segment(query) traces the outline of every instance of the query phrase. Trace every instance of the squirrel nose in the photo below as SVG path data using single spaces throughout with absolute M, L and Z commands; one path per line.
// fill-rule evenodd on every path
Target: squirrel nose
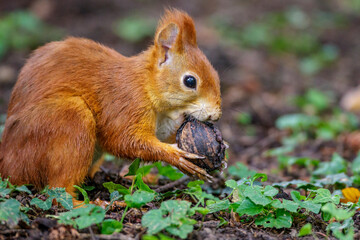
M 208 117 L 208 119 L 212 121 L 216 121 L 220 119 L 221 115 L 221 111 L 220 113 L 218 112 L 216 113 L 210 114 Z

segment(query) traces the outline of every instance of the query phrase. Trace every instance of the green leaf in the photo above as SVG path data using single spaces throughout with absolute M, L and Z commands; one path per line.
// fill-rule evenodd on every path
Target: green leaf
M 264 190 L 264 193 L 262 193 L 266 196 L 273 197 L 278 194 L 279 191 L 277 191 L 279 190 L 269 185 L 267 185 Z
M 108 211 L 111 207 L 115 201 L 119 200 L 122 196 L 123 195 L 120 195 L 118 191 L 115 191 L 111 193 L 110 196 L 110 202 L 108 206 L 106 207 L 106 211 Z
M 197 181 L 190 181 L 187 185 L 188 189 L 184 192 L 190 195 L 194 196 L 203 204 L 205 196 L 206 198 L 212 197 L 202 191 L 201 185 L 204 184 L 204 181 L 200 180 L 195 180 Z
M 135 176 L 140 165 L 140 160 L 141 162 L 140 158 L 136 158 L 138 159 L 135 159 L 129 167 L 129 171 L 125 176 L 125 177 L 128 176 Z
M 331 214 L 336 220 L 340 221 L 345 220 L 352 217 L 355 213 L 355 210 L 353 210 L 351 211 L 339 208 L 338 209 L 334 203 L 326 203 L 321 209 L 323 212 Z
M 241 163 L 238 162 L 234 165 L 236 166 L 230 166 L 228 169 L 229 174 L 236 177 L 240 179 L 244 178 L 253 177 L 256 173 L 255 171 L 251 170 L 245 165 Z
M 325 177 L 316 181 L 314 184 L 315 185 L 321 187 L 323 187 L 329 185 L 341 184 L 351 186 L 353 182 L 352 182 L 353 180 L 345 174 L 344 173 L 340 173 L 338 174 L 328 175 Z
M 311 183 L 301 180 L 293 180 L 291 181 L 286 181 L 278 183 L 273 183 L 272 186 L 285 188 L 289 186 L 290 185 L 294 185 L 297 187 L 295 188 L 304 189 L 314 189 L 323 186 L 316 181 L 315 183 Z
M 83 185 L 82 188 L 87 191 L 91 191 L 95 189 L 95 187 L 93 186 L 89 186 Z
M 59 29 L 49 26 L 43 22 L 38 19 L 35 15 L 28 11 L 17 10 L 7 14 L 1 16 L 0 21 L 0 58 L 8 51 L 12 49 L 15 50 L 29 50 L 44 43 L 61 38 L 62 33 Z
M 138 174 L 142 174 L 142 176 L 146 176 L 149 172 L 150 174 L 151 169 L 155 167 L 156 165 L 156 163 L 152 164 L 146 165 L 143 165 L 141 168 L 140 166 L 136 172 Z
M 196 191 L 201 191 L 201 185 L 205 184 L 204 183 L 204 181 L 202 180 L 196 180 L 194 181 L 190 181 L 187 185 L 187 187 Z
M 352 163 L 351 168 L 350 168 L 354 174 L 358 174 L 359 176 L 360 172 L 360 151 L 357 156 Z
M 107 219 L 102 222 L 101 233 L 104 234 L 111 234 L 121 232 L 122 228 L 123 228 L 123 224 L 120 222 L 116 220 L 112 219 Z
M 105 182 L 107 183 L 103 183 L 103 186 L 108 189 L 110 193 L 114 193 L 112 192 L 117 191 L 121 194 L 124 195 L 131 194 L 129 189 L 128 189 L 120 184 L 116 184 L 112 182 Z
M 331 217 L 332 218 L 331 214 L 325 212 L 321 212 L 321 216 L 324 221 L 330 221 Z
M 125 198 L 124 198 L 127 205 L 131 208 L 139 208 L 151 201 L 155 198 L 155 193 L 148 192 L 139 190 L 138 190 L 131 195 L 125 195 Z
M 292 224 L 292 218 L 290 213 L 283 209 L 278 209 L 277 211 L 276 209 L 275 215 L 271 213 L 266 216 L 262 216 L 256 219 L 255 224 L 257 225 L 261 225 L 265 227 L 276 228 L 278 229 L 283 228 L 290 228 Z
M 0 203 L 0 221 L 6 221 L 10 226 L 14 226 L 20 221 L 18 220 L 23 220 L 29 224 L 29 220 L 27 216 L 22 212 L 21 211 L 21 206 L 20 202 L 14 199 L 8 199 Z
M 250 124 L 252 119 L 251 114 L 250 114 L 246 112 L 242 112 L 238 114 L 236 118 L 237 122 L 242 125 L 246 125 Z
M 12 192 L 12 189 L 8 188 L 0 188 L 0 197 L 4 197 Z
M 223 218 L 219 216 L 218 217 L 218 218 L 220 221 L 217 226 L 217 228 L 218 228 L 225 225 L 229 224 L 230 223 Z
M 345 220 L 344 219 L 343 223 L 335 222 L 330 223 L 327 227 L 326 229 L 327 231 L 331 230 L 333 235 L 337 238 L 341 240 L 353 240 L 354 238 L 354 222 L 352 218 L 349 218 Z
M 261 182 L 263 182 L 267 181 L 267 175 L 263 173 L 256 173 L 251 179 L 251 180 L 253 183 L 256 179 L 261 178 Z
M 44 194 L 48 196 L 48 198 L 44 201 L 38 198 L 35 198 L 31 200 L 30 204 L 32 205 L 36 205 L 43 210 L 48 210 L 51 208 L 53 199 L 57 199 L 55 200 L 62 205 L 65 209 L 69 210 L 73 208 L 72 196 L 64 190 L 66 189 L 64 188 L 54 188 L 50 189 L 46 188 L 43 191 Z
M 318 110 L 316 111 L 321 111 L 326 109 L 328 108 L 330 104 L 330 100 L 329 96 L 328 96 L 322 92 L 316 89 L 311 89 L 306 92 L 305 97 L 308 103 L 309 104 L 313 106 Z
M 304 144 L 308 139 L 307 133 L 305 131 L 301 130 L 293 130 L 293 134 L 289 136 L 285 137 L 283 137 L 281 141 L 283 145 L 288 146 L 296 147 L 301 144 Z M 285 156 L 280 156 L 277 158 L 283 157 Z
M 167 231 L 171 234 L 178 236 L 183 239 L 186 239 L 187 235 L 193 231 L 193 225 L 189 224 L 183 224 L 179 227 L 167 227 L 166 230 Z
M 142 236 L 142 240 L 159 240 L 159 238 L 153 235 L 147 234 L 146 234 Z
M 135 182 L 135 186 L 137 186 L 139 190 L 145 191 L 148 192 L 153 193 L 156 192 L 149 187 L 149 186 L 144 183 L 142 177 L 143 175 L 139 173 L 136 176 Z
M 135 15 L 128 16 L 116 22 L 113 28 L 115 34 L 116 34 L 122 38 L 130 42 L 138 42 L 142 40 L 147 37 L 151 37 L 155 31 L 156 23 L 153 19 L 146 18 L 139 14 L 133 14 Z
M 330 162 L 321 162 L 318 169 L 316 169 L 313 173 L 313 175 L 327 175 L 341 173 L 346 171 L 346 160 L 342 158 L 339 154 L 335 153 L 334 153 Z
M 305 200 L 305 197 L 301 195 L 298 191 L 292 191 L 291 194 L 292 199 L 302 208 L 304 208 L 316 214 L 318 214 L 321 208 L 321 204 L 314 203 L 314 202 L 310 200 L 303 201 L 301 200 Z
M 67 212 L 61 213 L 59 215 L 59 223 L 68 225 L 72 225 L 74 227 L 78 229 L 82 229 L 90 226 L 93 224 L 97 224 L 102 222 L 105 216 L 105 210 L 98 206 L 92 204 L 88 204 L 81 207 L 82 208 L 73 209 Z
M 301 228 L 299 232 L 298 237 L 300 237 L 312 234 L 312 225 L 309 223 L 306 224 Z
M 158 235 L 160 239 L 161 240 L 175 240 L 175 239 L 165 235 L 161 233 L 158 234 Z
M 173 181 L 177 180 L 184 176 L 184 174 L 183 174 L 174 168 L 170 165 L 162 166 L 160 162 L 158 162 L 157 164 L 156 162 L 157 169 L 158 167 L 159 174 L 168 178 Z
M 241 216 L 245 214 L 248 215 L 252 216 L 256 215 L 260 213 L 264 210 L 264 207 L 262 205 L 258 205 L 251 201 L 251 200 L 247 198 L 243 201 L 242 201 L 238 208 L 236 210 L 237 213 Z
M 232 180 L 227 180 L 225 183 L 226 186 L 232 188 L 232 189 L 236 189 L 238 185 L 236 181 L 231 179 Z
M 164 229 L 170 233 L 179 237 L 184 238 L 193 230 L 192 224 L 193 226 L 197 221 L 189 218 L 189 216 L 195 212 L 190 210 L 191 202 L 183 201 L 169 200 L 162 203 L 160 209 L 151 210 L 144 215 L 142 219 L 142 225 L 148 228 L 148 234 L 155 234 L 159 232 Z
M 49 210 L 52 206 L 52 200 L 53 200 L 52 198 L 48 198 L 44 201 L 38 198 L 33 198 L 30 203 L 30 205 L 35 205 L 39 207 L 40 209 L 45 210 Z
M 142 240 L 175 240 L 175 239 L 165 235 L 161 233 L 158 233 L 157 236 L 151 235 L 144 235 L 142 236 Z
M 29 194 L 31 194 L 31 191 L 26 187 L 28 186 L 23 185 L 21 186 L 17 186 L 15 189 L 16 191 L 21 192 L 25 192 Z
M 73 187 L 80 191 L 83 196 L 84 200 L 85 205 L 86 204 L 89 204 L 90 201 L 88 195 L 86 191 L 80 187 L 76 185 L 73 185 Z
M 265 151 L 265 156 L 270 157 L 277 157 L 282 156 L 291 152 L 293 152 L 294 148 L 294 146 L 283 146 L 275 148 Z
M 304 129 L 309 129 L 309 128 L 317 125 L 320 121 L 321 120 L 317 117 L 298 113 L 299 114 L 292 114 L 284 115 L 279 118 L 276 120 L 276 124 L 277 128 L 282 129 L 290 129 L 296 131 L 298 131 Z
M 207 215 L 210 211 L 209 209 L 201 207 L 195 207 L 190 210 L 193 210 L 203 215 Z
M 255 204 L 265 206 L 271 203 L 271 200 L 262 194 L 260 189 L 257 187 L 249 187 L 245 189 L 244 194 L 247 197 L 255 203 Z
M 177 224 L 179 220 L 185 216 L 190 209 L 191 203 L 187 201 L 167 200 L 169 201 L 166 201 L 161 204 L 161 209 L 169 213 L 172 213 L 172 219 L 171 217 L 172 223 Z
M 271 205 L 275 208 L 280 209 L 285 209 L 291 212 L 297 212 L 299 205 L 298 203 L 294 202 L 289 200 L 283 199 L 281 203 L 279 199 L 274 199 Z
M 207 207 L 210 211 L 210 213 L 212 213 L 220 211 L 229 209 L 230 205 L 230 203 L 228 199 L 224 199 L 226 200 L 223 200 L 216 202 L 213 204 L 207 206 Z
M 56 201 L 62 205 L 65 209 L 69 210 L 73 208 L 72 196 L 68 193 L 66 192 L 65 188 L 52 188 L 47 191 L 47 193 L 49 196 L 49 198 L 56 199 Z
M 161 209 L 154 209 L 149 211 L 142 217 L 142 225 L 146 228 L 148 228 L 147 231 L 148 234 L 155 234 L 161 231 L 172 224 L 170 218 L 164 218 L 163 215 L 163 210 Z
M 315 198 L 313 200 L 314 203 L 325 203 L 332 202 L 336 204 L 339 204 L 340 200 L 340 196 L 339 195 L 331 196 L 331 194 L 329 190 L 327 189 L 317 189 L 319 190 L 315 190 L 315 191 L 317 194 Z
M 278 183 L 274 183 L 271 185 L 278 187 L 286 188 L 290 185 L 294 185 L 298 188 L 300 188 L 304 186 L 315 187 L 316 185 L 310 183 L 302 180 L 294 180 L 290 181 L 286 181 Z M 320 186 L 321 185 L 317 186 L 320 187 Z

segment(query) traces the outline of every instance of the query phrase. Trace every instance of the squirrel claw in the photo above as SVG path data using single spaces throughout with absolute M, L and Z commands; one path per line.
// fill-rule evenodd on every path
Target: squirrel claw
M 203 169 L 188 161 L 182 157 L 180 157 L 179 160 L 179 169 L 183 172 L 190 176 L 195 176 L 202 180 L 209 181 L 207 182 L 212 182 L 213 178 L 212 176 L 211 176 Z
M 187 152 L 181 149 L 176 145 L 178 144 L 169 144 L 176 149 L 176 151 L 180 152 L 180 154 L 181 154 L 183 158 L 190 159 L 198 160 L 202 160 L 206 158 L 207 157 L 196 154 Z
M 196 159 L 202 160 L 206 158 L 207 157 L 191 153 L 186 153 L 184 154 L 185 158 L 189 159 L 193 159 L 198 160 Z

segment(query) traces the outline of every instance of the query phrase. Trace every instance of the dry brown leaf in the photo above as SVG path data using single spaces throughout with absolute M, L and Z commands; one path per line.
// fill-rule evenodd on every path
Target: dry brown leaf
M 147 174 L 147 175 L 142 178 L 144 182 L 145 183 L 150 185 L 154 185 L 158 184 L 159 176 L 157 173 L 151 171 L 151 172 Z M 134 176 L 124 176 L 128 173 L 129 169 L 129 166 L 131 165 L 125 165 L 121 170 L 119 174 L 122 177 L 126 179 L 133 180 Z
M 355 151 L 356 151 L 360 150 L 360 131 L 356 131 L 347 135 L 345 139 L 345 144 L 350 148 Z
M 341 199 L 341 202 L 345 203 L 350 202 L 357 203 L 359 199 L 360 195 L 360 191 L 356 188 L 351 187 L 342 189 L 343 197 L 345 198 Z

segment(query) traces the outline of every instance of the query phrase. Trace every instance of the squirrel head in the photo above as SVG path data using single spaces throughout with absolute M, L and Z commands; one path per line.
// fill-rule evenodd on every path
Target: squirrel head
M 165 113 L 173 119 L 185 114 L 192 116 L 202 121 L 212 120 L 215 121 L 219 119 L 221 115 L 221 106 L 220 83 L 218 74 L 201 50 L 198 48 L 196 40 L 196 32 L 193 20 L 190 16 L 183 12 L 178 10 L 166 10 L 165 14 L 160 21 L 155 35 L 152 67 L 154 69 L 152 78 L 153 82 L 153 90 L 151 94 L 156 95 L 151 99 L 154 99 L 154 105 L 159 112 Z

